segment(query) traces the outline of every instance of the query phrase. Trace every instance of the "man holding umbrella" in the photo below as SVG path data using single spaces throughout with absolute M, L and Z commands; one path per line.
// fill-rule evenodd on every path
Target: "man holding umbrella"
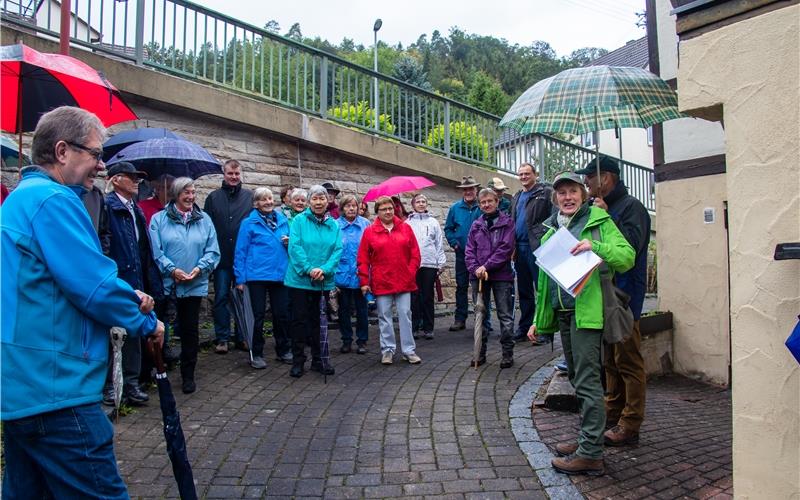
M 644 418 L 646 382 L 644 362 L 640 351 L 641 337 L 639 325 L 646 289 L 647 273 L 647 256 L 650 237 L 651 221 L 647 210 L 638 199 L 630 195 L 620 177 L 618 161 L 602 155 L 599 162 L 599 174 L 595 160 L 590 161 L 584 168 L 575 172 L 585 176 L 585 182 L 594 205 L 608 211 L 620 231 L 636 253 L 634 268 L 615 277 L 616 285 L 632 297 L 629 304 L 634 316 L 634 324 L 631 337 L 625 342 L 605 346 L 604 364 L 606 379 L 606 405 L 607 421 L 615 425 L 605 433 L 605 445 L 620 446 L 637 443 L 639 439 L 639 430 Z
M 213 273 L 215 295 L 213 312 L 216 341 L 215 353 L 224 354 L 228 352 L 228 341 L 230 337 L 230 329 L 231 317 L 228 305 L 233 278 L 233 261 L 236 240 L 241 222 L 253 209 L 253 194 L 251 190 L 242 188 L 242 171 L 240 163 L 232 158 L 223 165 L 223 181 L 221 187 L 211 192 L 206 199 L 203 211 L 209 215 L 215 227 L 220 251 L 220 261 Z M 245 350 L 250 350 L 239 337 L 236 343 Z M 237 337 L 243 333 L 237 330 Z
M 132 337 L 151 335 L 161 344 L 165 327 L 153 314 L 153 299 L 117 277 L 117 265 L 101 253 L 99 241 L 79 195 L 88 190 L 97 174 L 104 169 L 101 146 L 106 130 L 95 115 L 79 108 L 61 107 L 42 115 L 33 136 L 32 157 L 35 164 L 22 170 L 22 181 L 4 204 L 0 239 L 2 274 L 2 350 L 1 377 L 3 394 L 0 413 L 3 423 L 4 458 L 3 498 L 30 498 L 128 498 L 127 491 L 118 470 L 113 449 L 113 428 L 99 405 L 108 361 L 108 328 L 115 324 L 124 327 Z

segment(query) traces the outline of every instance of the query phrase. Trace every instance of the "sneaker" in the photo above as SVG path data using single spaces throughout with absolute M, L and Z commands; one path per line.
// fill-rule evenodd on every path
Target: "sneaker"
M 356 352 L 358 354 L 363 355 L 367 353 L 367 351 L 364 345 L 358 345 Z
M 107 387 L 103 389 L 102 397 L 102 401 L 104 405 L 111 406 L 115 406 L 114 390 L 112 385 L 112 387 Z
M 227 342 L 217 343 L 214 350 L 216 354 L 227 354 L 229 351 L 228 347 Z
M 566 363 L 567 362 L 562 362 L 555 365 L 555 369 L 561 372 L 568 372 L 568 367 Z
M 390 351 L 386 351 L 382 353 L 381 363 L 384 365 L 391 365 L 393 362 L 393 353 Z
M 267 364 L 263 357 L 257 356 L 255 357 L 254 357 L 250 364 L 251 364 L 252 368 L 257 369 L 265 369 L 267 366 Z
M 292 364 L 293 362 L 293 355 L 291 352 L 287 352 L 286 354 L 280 355 L 275 359 L 278 361 L 287 364 Z
M 466 328 L 465 321 L 456 320 L 449 328 L 449 331 L 456 331 L 465 330 Z
M 404 355 L 403 358 L 410 364 L 420 364 L 422 361 L 420 357 L 416 354 L 412 352 L 412 353 Z
M 603 475 L 605 471 L 604 466 L 603 459 L 590 459 L 581 457 L 574 454 L 569 456 L 552 459 L 551 463 L 554 469 L 558 472 L 572 475 L 575 474 L 585 474 L 595 476 Z
M 426 331 L 428 332 L 424 332 L 424 338 L 427 340 L 433 340 L 434 338 L 434 332 L 432 331 Z
M 577 451 L 578 447 L 578 443 L 575 441 L 568 442 L 564 442 L 556 444 L 555 449 L 557 454 L 561 456 L 568 456 L 573 454 Z
M 125 386 L 123 390 L 123 399 L 126 399 L 130 403 L 134 405 L 141 405 L 149 401 L 149 396 L 137 386 L 130 385 L 132 386 Z
M 622 446 L 638 444 L 639 440 L 639 433 L 626 429 L 624 426 L 616 425 L 604 433 L 604 441 L 607 446 Z
M 500 368 L 503 369 L 509 368 L 513 366 L 514 362 L 513 360 L 513 356 L 504 355 L 500 364 Z
M 352 352 L 351 351 L 351 344 L 349 343 L 343 343 L 340 349 L 340 353 L 344 354 Z

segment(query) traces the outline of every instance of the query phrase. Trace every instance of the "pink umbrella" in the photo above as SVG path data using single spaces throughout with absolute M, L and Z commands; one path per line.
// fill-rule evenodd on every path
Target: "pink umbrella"
M 364 197 L 365 202 L 372 201 L 381 196 L 390 196 L 405 192 L 417 190 L 435 185 L 435 183 L 424 177 L 420 176 L 394 176 L 379 184 L 371 188 Z

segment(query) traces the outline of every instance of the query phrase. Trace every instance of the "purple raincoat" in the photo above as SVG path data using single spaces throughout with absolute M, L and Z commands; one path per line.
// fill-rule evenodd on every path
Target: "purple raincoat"
M 501 212 L 489 230 L 484 214 L 475 220 L 470 227 L 465 254 L 465 262 L 470 275 L 470 279 L 474 279 L 474 271 L 483 265 L 487 270 L 490 281 L 514 281 L 514 276 L 511 265 L 511 260 L 515 245 L 515 230 L 514 223 L 510 216 Z

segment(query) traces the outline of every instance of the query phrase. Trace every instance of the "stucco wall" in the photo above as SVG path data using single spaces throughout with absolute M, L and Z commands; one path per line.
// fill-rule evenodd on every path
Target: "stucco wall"
M 725 174 L 656 183 L 657 218 L 656 222 L 657 234 L 658 286 L 659 310 L 672 311 L 674 316 L 674 334 L 673 339 L 674 371 L 721 385 L 728 383 L 729 350 L 727 241 L 724 226 L 724 201 L 726 197 Z M 716 209 L 715 223 L 704 223 L 704 211 L 707 207 Z
M 796 4 L 753 17 L 681 42 L 678 81 L 681 109 L 696 111 L 722 104 L 726 137 L 727 187 L 730 215 L 730 253 L 732 356 L 734 487 L 738 498 L 800 498 L 800 368 L 783 344 L 800 313 L 800 261 L 772 261 L 775 243 L 800 240 L 800 66 L 798 57 L 800 6 Z

